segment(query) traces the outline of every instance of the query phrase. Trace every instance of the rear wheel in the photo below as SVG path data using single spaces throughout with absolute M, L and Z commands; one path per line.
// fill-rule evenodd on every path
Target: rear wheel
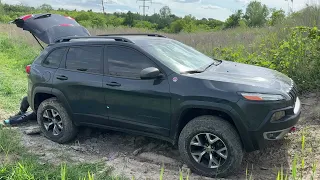
M 183 129 L 179 138 L 179 150 L 182 158 L 189 167 L 198 174 L 211 177 L 224 177 L 233 173 L 241 164 L 243 156 L 243 150 L 239 136 L 233 126 L 227 121 L 215 116 L 200 116 L 189 122 Z
M 77 134 L 77 127 L 74 125 L 67 112 L 63 105 L 55 98 L 51 98 L 42 102 L 39 107 L 37 111 L 37 120 L 41 130 L 44 135 L 49 139 L 56 142 L 61 143 L 65 143 L 74 139 Z

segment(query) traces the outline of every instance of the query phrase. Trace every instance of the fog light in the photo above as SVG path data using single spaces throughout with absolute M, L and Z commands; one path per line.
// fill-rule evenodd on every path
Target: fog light
M 271 120 L 272 121 L 276 121 L 282 119 L 285 115 L 285 111 L 279 111 L 277 112 L 276 112 L 272 115 Z
M 276 132 L 272 133 L 268 133 L 266 134 L 266 138 L 270 140 L 274 140 L 282 133 L 280 132 Z

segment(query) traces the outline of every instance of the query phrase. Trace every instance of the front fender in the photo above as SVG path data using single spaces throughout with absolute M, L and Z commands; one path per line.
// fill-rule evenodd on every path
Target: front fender
M 228 114 L 230 116 L 241 139 L 244 147 L 247 151 L 251 151 L 254 149 L 249 133 L 240 116 L 231 106 L 225 103 L 217 103 L 213 102 L 197 101 L 194 100 L 190 101 L 186 101 L 182 103 L 181 104 L 177 110 L 173 113 L 171 127 L 172 125 L 172 130 L 171 137 L 173 138 L 174 142 L 175 143 L 176 143 L 179 137 L 179 126 L 183 120 L 181 118 L 187 111 L 188 109 L 192 109 L 194 108 L 211 110 L 218 111 Z

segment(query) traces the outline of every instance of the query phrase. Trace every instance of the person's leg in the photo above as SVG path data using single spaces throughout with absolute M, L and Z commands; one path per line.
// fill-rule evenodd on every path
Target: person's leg
M 25 96 L 22 100 L 20 104 L 20 111 L 15 115 L 6 120 L 4 120 L 4 124 L 16 124 L 20 123 L 25 122 L 31 119 L 36 119 L 36 116 L 34 112 L 26 113 L 29 107 L 29 104 L 27 100 L 27 96 Z
M 27 98 L 27 96 L 25 96 L 22 100 L 20 106 L 20 113 L 22 113 L 22 114 L 27 112 L 28 108 L 29 108 L 29 104 Z

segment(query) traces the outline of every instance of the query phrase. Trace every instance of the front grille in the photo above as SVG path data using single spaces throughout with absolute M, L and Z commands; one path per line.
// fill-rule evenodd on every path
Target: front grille
M 288 93 L 291 98 L 293 101 L 294 103 L 298 95 L 298 89 L 295 83 L 294 82 L 293 80 L 292 83 L 291 88 Z

